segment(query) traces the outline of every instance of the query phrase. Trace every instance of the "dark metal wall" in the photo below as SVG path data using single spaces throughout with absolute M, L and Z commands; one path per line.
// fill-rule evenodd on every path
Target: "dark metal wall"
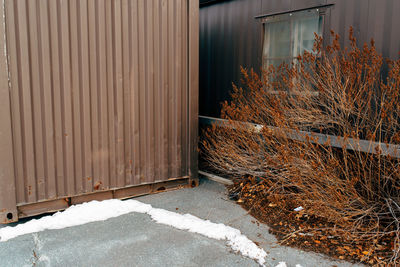
M 261 22 L 253 17 L 259 15 L 287 11 L 327 4 L 334 4 L 327 12 L 323 31 L 325 38 L 331 29 L 343 36 L 340 45 L 347 45 L 348 27 L 353 26 L 359 47 L 373 38 L 378 51 L 386 57 L 398 59 L 400 49 L 400 17 L 397 13 L 400 9 L 400 0 L 232 0 L 230 1 L 206 1 L 200 7 L 200 115 L 219 117 L 220 102 L 229 99 L 229 92 L 232 87 L 232 82 L 238 84 L 240 80 L 240 66 L 251 68 L 260 69 L 262 45 L 261 36 L 262 26 Z

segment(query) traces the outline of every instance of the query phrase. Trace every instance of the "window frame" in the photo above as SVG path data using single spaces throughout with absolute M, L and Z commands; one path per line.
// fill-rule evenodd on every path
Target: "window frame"
M 296 13 L 307 11 L 311 11 L 314 10 L 318 12 L 318 15 L 321 19 L 320 32 L 325 41 L 325 25 L 327 18 L 327 10 L 332 5 L 326 5 L 324 6 L 320 6 L 303 9 L 277 13 L 275 14 L 264 15 L 256 17 L 257 19 L 261 19 L 261 25 L 262 23 L 261 32 L 261 44 L 262 50 L 261 48 L 262 53 L 261 58 L 261 68 L 264 69 L 264 62 L 267 60 L 283 60 L 288 59 L 295 60 L 298 56 L 294 57 L 292 52 L 293 48 L 291 46 L 290 49 L 291 53 L 291 57 L 265 57 L 263 51 L 264 53 L 265 39 L 265 29 L 269 23 L 275 21 L 279 21 L 279 17 L 286 15 L 287 16 L 291 16 Z M 290 42 L 292 45 L 294 37 L 292 30 L 292 19 L 285 19 L 281 21 L 290 21 Z
M 329 5 L 318 6 L 307 8 L 277 13 L 257 16 L 254 18 L 260 19 L 261 23 L 261 48 L 262 46 L 261 53 L 262 51 L 261 58 L 261 69 L 264 70 L 264 65 L 266 60 L 272 60 L 276 58 L 264 58 L 265 32 L 265 28 L 267 24 L 273 20 L 278 21 L 275 19 L 283 15 L 287 15 L 291 16 L 291 14 L 310 10 L 314 10 L 318 12 L 318 15 L 321 19 L 320 31 L 323 38 L 323 45 L 325 48 L 327 40 L 326 40 L 325 36 L 328 36 L 325 31 L 326 31 L 326 26 L 325 28 L 326 23 L 330 21 L 330 12 L 330 8 L 334 4 L 327 4 Z M 284 91 L 278 90 L 268 90 L 268 93 L 273 94 L 279 94 Z M 302 92 L 296 92 L 290 91 L 285 90 L 284 92 L 293 95 L 298 95 L 296 94 L 302 95 Z M 293 53 L 292 57 L 278 58 L 281 59 L 291 59 L 291 63 L 298 57 L 293 57 Z M 317 96 L 320 94 L 317 92 L 310 92 L 313 96 Z M 291 44 L 293 40 L 292 29 L 291 30 Z M 292 54 L 292 49 L 290 49 L 290 50 Z M 316 55 L 319 57 L 321 55 Z

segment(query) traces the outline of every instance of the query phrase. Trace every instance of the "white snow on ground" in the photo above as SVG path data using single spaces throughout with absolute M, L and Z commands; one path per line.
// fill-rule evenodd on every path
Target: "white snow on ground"
M 279 262 L 279 264 L 274 267 L 287 267 L 286 262 Z M 295 264 L 297 265 L 294 267 L 303 267 L 299 264 Z
M 144 213 L 152 208 L 150 205 L 145 204 L 139 205 L 135 202 L 129 201 L 123 201 L 112 199 L 113 200 L 101 201 L 92 201 L 90 202 L 72 206 L 62 212 L 58 212 L 51 216 L 46 216 L 39 219 L 33 219 L 25 223 L 12 227 L 0 228 L 0 241 L 6 241 L 21 235 L 43 231 L 47 229 L 59 229 L 85 224 L 91 222 L 104 220 L 122 215 L 134 211 Z
M 208 220 L 204 220 L 189 214 L 182 214 L 152 207 L 151 205 L 140 202 L 136 200 L 128 200 L 124 201 L 114 199 L 102 201 L 93 201 L 69 207 L 69 208 L 62 212 L 58 212 L 51 216 L 46 216 L 39 219 L 32 219 L 32 220 L 14 227 L 6 227 L 0 229 L 0 243 L 21 235 L 43 231 L 47 229 L 60 229 L 85 224 L 90 222 L 101 221 L 114 217 L 133 212 L 144 213 L 150 215 L 152 219 L 158 223 L 168 225 L 183 230 L 203 235 L 212 238 L 220 240 L 226 240 L 227 244 L 236 252 L 239 252 L 245 256 L 255 260 L 261 265 L 265 265 L 265 258 L 267 255 L 265 251 L 250 240 L 237 229 L 225 225 L 221 223 L 214 223 Z
M 304 208 L 301 206 L 296 208 L 293 210 L 298 212 L 303 210 Z
M 179 229 L 185 230 L 196 233 L 212 238 L 220 240 L 227 240 L 228 245 L 236 252 L 240 252 L 244 256 L 254 259 L 261 265 L 264 265 L 267 254 L 263 249 L 259 247 L 245 236 L 237 229 L 221 224 L 213 223 L 208 220 L 204 220 L 189 214 L 182 215 L 177 213 L 161 209 L 156 209 L 152 208 L 148 213 L 152 218 L 154 220 L 159 223 L 169 225 Z

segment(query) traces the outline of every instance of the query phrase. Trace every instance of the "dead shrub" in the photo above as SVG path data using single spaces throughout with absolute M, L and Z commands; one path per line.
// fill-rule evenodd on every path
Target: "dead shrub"
M 265 196 L 297 203 L 298 207 L 303 206 L 308 214 L 319 217 L 335 225 L 335 232 L 351 240 L 367 239 L 371 241 L 370 257 L 378 255 L 374 249 L 381 244 L 380 240 L 391 238 L 390 254 L 381 254 L 376 258 L 385 263 L 399 263 L 400 177 L 399 151 L 389 150 L 400 144 L 400 61 L 385 61 L 376 50 L 373 41 L 359 50 L 350 28 L 350 48 L 340 48 L 339 36 L 332 32 L 332 43 L 326 47 L 322 47 L 322 38 L 317 35 L 313 52 L 306 52 L 291 65 L 271 66 L 259 75 L 252 70 L 242 69 L 244 87 L 233 86 L 232 101 L 223 103 L 221 115 L 227 122 L 214 125 L 204 133 L 201 144 L 202 154 L 213 168 L 235 178 L 254 177 L 266 188 Z M 334 140 L 330 137 L 321 143 L 319 138 L 324 135 L 341 137 Z M 382 69 L 386 62 L 387 75 L 382 76 Z

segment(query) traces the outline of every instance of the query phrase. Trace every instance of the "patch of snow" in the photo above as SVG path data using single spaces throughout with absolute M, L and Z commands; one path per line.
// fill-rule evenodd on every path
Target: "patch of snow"
M 133 212 L 144 213 L 150 215 L 152 219 L 158 223 L 171 226 L 183 230 L 200 234 L 207 237 L 219 240 L 226 240 L 227 244 L 236 252 L 238 252 L 247 257 L 256 260 L 262 267 L 265 263 L 266 252 L 250 240 L 237 229 L 225 225 L 221 223 L 214 223 L 208 220 L 204 220 L 190 214 L 182 214 L 152 207 L 151 205 L 140 202 L 136 200 L 127 200 L 123 201 L 115 199 L 101 201 L 94 201 L 72 206 L 62 212 L 58 212 L 51 216 L 46 216 L 39 219 L 34 219 L 25 223 L 12 227 L 0 228 L 0 243 L 21 235 L 43 231 L 49 229 L 60 229 L 84 224 L 97 221 L 102 221 L 125 214 Z
M 255 133 L 260 133 L 264 127 L 262 126 L 264 125 L 260 125 L 258 124 L 254 126 Z
M 279 264 L 274 267 L 287 267 L 286 262 L 279 262 Z M 295 267 L 303 267 L 299 264 L 296 264 Z
M 84 224 L 96 221 L 101 221 L 128 213 L 135 212 L 145 213 L 152 208 L 151 206 L 143 203 L 139 206 L 136 202 L 128 201 L 122 201 L 115 199 L 104 201 L 92 201 L 90 202 L 72 206 L 62 212 L 58 212 L 50 216 L 46 216 L 39 219 L 33 219 L 25 223 L 12 227 L 5 227 L 0 229 L 0 242 L 9 240 L 18 236 L 43 231 L 49 229 L 60 229 Z
M 240 252 L 244 256 L 254 259 L 261 265 L 265 264 L 265 258 L 267 255 L 265 251 L 245 236 L 237 229 L 225 225 L 221 223 L 214 223 L 208 220 L 204 220 L 189 214 L 180 214 L 161 209 L 156 209 L 154 208 L 147 213 L 151 216 L 153 220 L 159 223 L 172 226 L 179 229 L 200 234 L 215 239 L 222 240 L 226 240 L 228 245 L 236 252 Z
M 296 208 L 295 207 L 294 211 L 298 212 L 303 210 L 304 208 L 301 206 Z

